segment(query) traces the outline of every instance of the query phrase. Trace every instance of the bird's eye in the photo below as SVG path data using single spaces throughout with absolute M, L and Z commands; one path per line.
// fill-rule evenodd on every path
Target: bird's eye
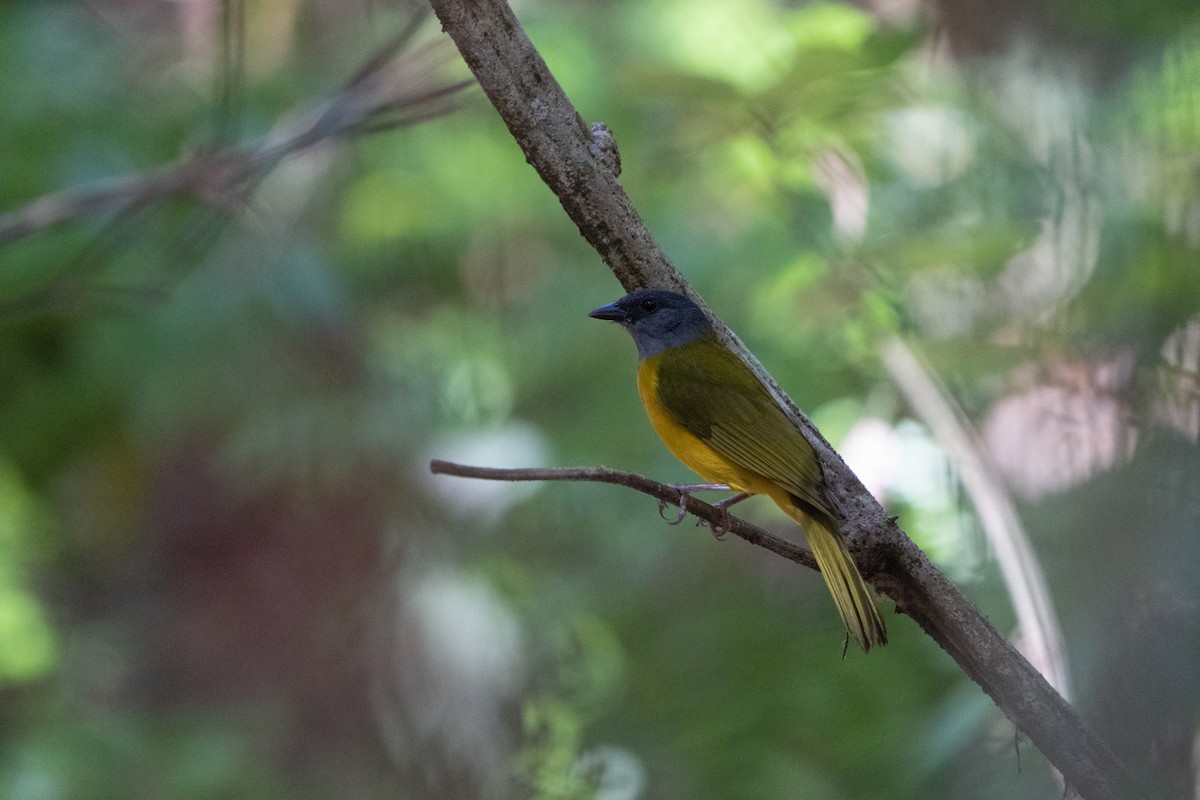
M 644 312 L 649 313 L 655 311 L 658 307 L 657 301 L 648 299 L 641 302 L 640 307 Z

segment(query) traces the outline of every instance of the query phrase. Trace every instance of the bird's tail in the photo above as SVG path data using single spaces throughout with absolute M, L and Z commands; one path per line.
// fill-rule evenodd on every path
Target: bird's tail
M 873 646 L 880 646 L 887 643 L 886 629 L 870 591 L 861 576 L 839 532 L 828 523 L 796 509 L 792 515 L 801 523 L 822 575 L 848 632 L 866 653 Z

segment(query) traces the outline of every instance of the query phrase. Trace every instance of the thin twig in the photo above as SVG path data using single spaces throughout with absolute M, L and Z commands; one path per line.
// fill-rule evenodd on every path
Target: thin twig
M 679 507 L 683 493 L 675 486 L 658 482 L 637 474 L 602 467 L 562 468 L 494 468 L 465 465 L 434 459 L 430 464 L 431 473 L 478 479 L 505 481 L 581 481 L 606 483 L 627 487 L 657 499 L 662 503 Z M 714 531 L 729 532 L 750 543 L 768 550 L 805 567 L 816 570 L 816 563 L 810 551 L 700 500 L 689 494 L 684 505 L 686 512 L 707 523 Z

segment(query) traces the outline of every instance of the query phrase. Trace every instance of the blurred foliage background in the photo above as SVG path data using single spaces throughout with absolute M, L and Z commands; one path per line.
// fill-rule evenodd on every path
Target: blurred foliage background
M 669 480 L 689 479 L 654 437 L 635 398 L 631 342 L 584 314 L 621 293 L 475 89 L 425 102 L 467 73 L 428 17 L 373 86 L 402 118 L 335 132 L 234 178 L 211 153 L 263 145 L 333 99 L 375 51 L 421 17 L 419 4 L 283 0 L 27 0 L 0 5 L 0 605 L 0 795 L 16 798 L 821 798 L 1060 798 L 1063 790 L 1042 758 L 912 623 L 890 615 L 891 646 L 842 660 L 839 621 L 817 576 L 691 525 L 666 526 L 643 496 L 595 485 L 503 486 L 427 475 L 429 457 L 500 466 L 606 464 Z M 621 146 L 626 187 L 670 255 L 914 536 L 1003 630 L 1017 632 L 1024 595 L 998 554 L 1029 543 L 1065 653 L 1044 663 L 1157 798 L 1194 798 L 1200 685 L 1200 450 L 1200 12 L 1193 2 L 866 0 L 860 4 L 689 0 L 526 1 L 516 11 L 585 119 L 605 121 Z M 981 519 L 967 473 L 1017 513 L 998 528 Z M 205 164 L 169 191 L 136 193 L 183 163 Z M 948 423 L 908 388 L 915 379 L 953 410 Z M 744 514 L 798 535 L 757 501 Z

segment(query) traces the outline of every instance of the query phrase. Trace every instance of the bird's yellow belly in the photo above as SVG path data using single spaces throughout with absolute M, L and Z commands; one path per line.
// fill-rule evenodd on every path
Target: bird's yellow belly
M 638 372 L 638 386 L 639 394 L 652 426 L 657 434 L 673 455 L 707 482 L 726 484 L 736 491 L 754 494 L 767 493 L 772 485 L 761 476 L 737 467 L 725 460 L 703 441 L 673 419 L 664 409 L 658 399 L 657 386 L 657 370 L 654 363 L 655 356 L 641 362 Z

